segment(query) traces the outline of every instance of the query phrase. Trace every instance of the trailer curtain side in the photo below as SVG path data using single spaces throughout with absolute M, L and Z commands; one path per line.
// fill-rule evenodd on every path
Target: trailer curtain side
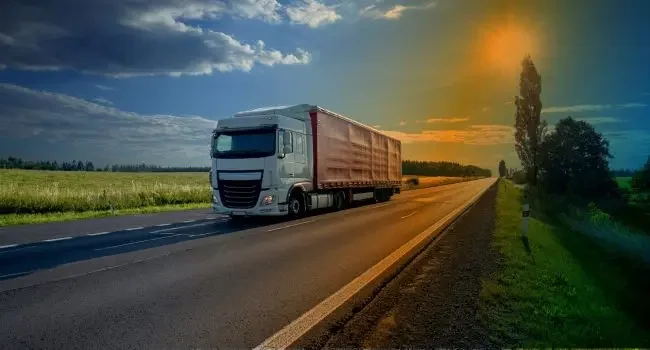
M 339 187 L 391 187 L 398 186 L 401 182 L 401 142 L 368 127 L 331 113 L 317 109 L 310 112 L 312 128 L 314 157 L 314 185 L 319 189 Z

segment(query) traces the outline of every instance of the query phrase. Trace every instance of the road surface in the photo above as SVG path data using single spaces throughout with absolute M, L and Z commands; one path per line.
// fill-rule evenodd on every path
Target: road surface
M 70 233 L 63 238 L 13 246 L 0 249 L 0 320 L 0 348 L 193 348 L 251 348 L 259 344 L 480 192 L 495 182 L 493 178 L 405 192 L 384 203 L 290 221 L 267 224 L 246 223 L 239 226 L 221 218 L 196 218 L 191 222 L 163 226 L 143 227 L 94 235 Z

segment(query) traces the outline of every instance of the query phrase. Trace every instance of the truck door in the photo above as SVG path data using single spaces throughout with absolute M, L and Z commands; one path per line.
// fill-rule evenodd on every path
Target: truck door
M 309 176 L 307 160 L 306 151 L 306 138 L 305 134 L 298 132 L 292 132 L 293 145 L 294 157 L 294 179 L 297 181 L 309 181 Z
M 279 176 L 282 183 L 289 186 L 294 183 L 295 169 L 295 157 L 292 137 L 292 133 L 288 130 L 280 129 L 278 133 L 278 153 L 280 157 L 279 162 Z

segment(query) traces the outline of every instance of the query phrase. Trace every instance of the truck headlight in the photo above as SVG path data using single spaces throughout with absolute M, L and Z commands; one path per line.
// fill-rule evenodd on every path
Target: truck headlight
M 261 203 L 263 205 L 268 205 L 273 204 L 275 200 L 275 196 L 271 195 L 267 195 L 262 198 Z

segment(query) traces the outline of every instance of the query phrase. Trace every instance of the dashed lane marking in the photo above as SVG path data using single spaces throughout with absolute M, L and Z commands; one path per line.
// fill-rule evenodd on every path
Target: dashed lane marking
M 267 232 L 270 232 L 280 230 L 287 228 L 293 227 L 309 223 L 316 221 L 317 220 L 308 220 L 310 221 L 306 221 L 290 225 L 282 226 L 283 227 L 278 227 L 267 230 Z
M 193 238 L 206 236 L 211 235 L 218 234 L 222 232 L 220 231 L 214 231 L 216 232 L 212 232 L 201 234 L 194 234 L 188 235 L 188 237 Z
M 88 236 L 98 236 L 108 234 L 112 232 L 106 231 L 104 232 L 92 233 L 85 235 Z
M 122 244 L 118 245 L 100 248 L 95 249 L 95 251 L 99 251 L 117 248 L 146 242 L 154 241 L 162 239 L 170 238 L 171 237 L 178 236 L 181 234 L 173 234 L 175 235 L 171 235 L 160 237 L 144 240 Z
M 210 222 L 202 223 L 191 225 L 182 226 L 171 228 L 164 229 L 152 231 L 151 233 L 159 233 L 173 231 L 188 228 L 203 226 L 208 225 L 215 223 L 216 222 Z
M 43 240 L 43 242 L 55 242 L 59 241 L 68 240 L 73 238 L 72 236 L 69 236 L 65 237 L 53 238 L 51 239 Z
M 417 211 L 415 211 L 407 215 L 401 217 L 401 219 L 404 219 L 409 217 L 417 213 Z
M 0 249 L 5 249 L 15 247 L 19 245 L 17 244 L 11 244 L 7 245 L 4 245 L 0 246 Z
M 128 228 L 121 231 L 131 231 L 144 229 L 145 228 L 141 226 L 140 227 L 136 227 Z

